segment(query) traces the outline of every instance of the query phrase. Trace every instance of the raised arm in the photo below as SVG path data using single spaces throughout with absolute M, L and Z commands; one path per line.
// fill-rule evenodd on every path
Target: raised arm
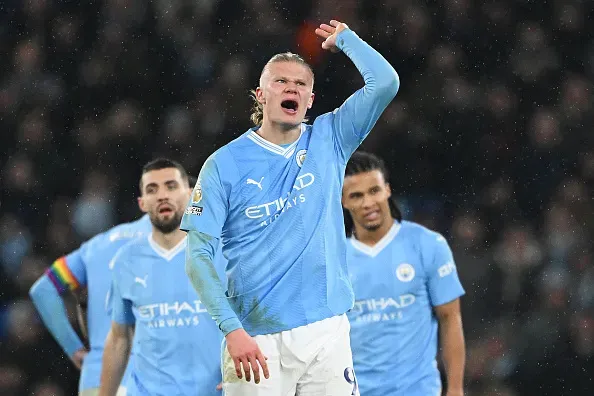
M 367 136 L 385 109 L 397 93 L 400 85 L 399 77 L 394 69 L 381 54 L 360 38 L 344 24 L 337 21 L 331 21 L 329 25 L 322 24 L 315 32 L 325 40 L 321 47 L 334 52 L 340 50 L 350 58 L 364 79 L 365 85 L 348 98 L 334 113 L 333 125 L 337 149 L 345 163 L 350 156 Z

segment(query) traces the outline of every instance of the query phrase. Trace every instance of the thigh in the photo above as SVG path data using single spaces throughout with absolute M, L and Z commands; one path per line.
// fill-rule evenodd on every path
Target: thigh
M 327 341 L 305 373 L 298 381 L 296 396 L 360 396 L 353 367 L 352 355 L 350 343 L 350 325 L 345 315 L 335 337 Z
M 268 358 L 266 362 L 269 370 L 269 379 L 265 379 L 260 368 L 260 383 L 256 385 L 253 379 L 253 372 L 251 382 L 246 382 L 245 377 L 240 380 L 237 376 L 234 363 L 226 348 L 226 344 L 223 341 L 221 366 L 223 382 L 223 394 L 226 396 L 294 396 L 296 387 L 296 379 L 288 380 L 286 371 L 281 368 L 281 362 L 277 339 L 279 334 L 255 336 L 254 338 L 263 354 Z

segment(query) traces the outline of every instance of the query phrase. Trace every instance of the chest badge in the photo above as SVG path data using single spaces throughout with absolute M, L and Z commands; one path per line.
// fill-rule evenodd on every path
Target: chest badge
M 396 271 L 396 275 L 398 279 L 402 282 L 408 282 L 412 281 L 415 275 L 415 271 L 413 266 L 404 262 L 397 267 Z

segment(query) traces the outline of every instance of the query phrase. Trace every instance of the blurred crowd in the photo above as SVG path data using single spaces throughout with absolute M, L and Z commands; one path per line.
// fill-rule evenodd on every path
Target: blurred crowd
M 249 128 L 250 89 L 256 86 L 263 63 L 275 53 L 290 50 L 304 55 L 314 67 L 316 100 L 310 118 L 333 109 L 363 83 L 357 71 L 344 55 L 324 53 L 312 30 L 332 18 L 341 19 L 392 62 L 401 77 L 401 90 L 362 147 L 381 155 L 390 166 L 392 187 L 407 219 L 420 222 L 444 234 L 450 241 L 467 294 L 462 301 L 467 350 L 467 396 L 591 395 L 594 388 L 594 220 L 593 190 L 594 184 L 594 3 L 580 0 L 535 1 L 523 0 L 380 0 L 88 0 L 4 0 L 0 8 L 0 168 L 0 395 L 67 396 L 76 393 L 77 372 L 40 323 L 27 296 L 28 288 L 56 258 L 78 247 L 81 242 L 115 224 L 139 217 L 135 200 L 140 169 L 145 162 L 161 154 L 179 160 L 195 175 L 209 154 Z

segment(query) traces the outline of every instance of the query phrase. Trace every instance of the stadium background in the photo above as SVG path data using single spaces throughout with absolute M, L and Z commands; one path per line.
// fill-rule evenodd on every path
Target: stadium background
M 53 260 L 98 232 L 139 216 L 135 201 L 140 166 L 157 154 L 179 159 L 194 175 L 211 152 L 249 128 L 249 89 L 255 86 L 263 63 L 275 52 L 292 50 L 302 54 L 315 66 L 317 96 L 311 117 L 333 109 L 363 82 L 346 56 L 321 53 L 313 28 L 333 17 L 345 21 L 392 63 L 401 76 L 401 90 L 363 147 L 382 155 L 390 165 L 392 186 L 408 219 L 416 220 L 445 234 L 451 242 L 467 295 L 462 302 L 468 353 L 466 380 L 468 396 L 592 395 L 594 366 L 594 312 L 593 213 L 594 151 L 592 78 L 594 73 L 594 5 L 589 1 L 465 0 L 414 1 L 398 0 L 311 0 L 289 1 L 255 0 L 91 0 L 87 1 L 5 0 L 0 7 L 0 170 L 2 191 L 0 225 L 0 395 L 73 395 L 78 374 L 40 324 L 27 297 L 28 288 Z

